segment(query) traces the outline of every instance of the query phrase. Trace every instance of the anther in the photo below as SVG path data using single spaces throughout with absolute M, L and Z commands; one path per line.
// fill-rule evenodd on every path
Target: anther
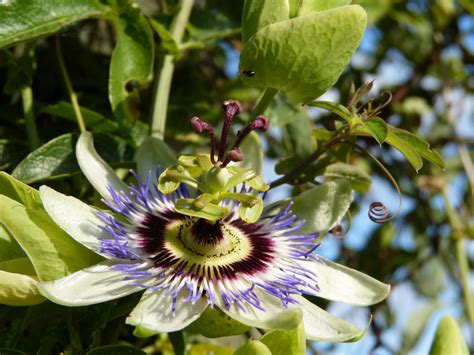
M 235 147 L 228 152 L 227 157 L 231 160 L 229 161 L 237 162 L 242 161 L 244 160 L 244 156 L 242 152 L 241 154 L 239 147 Z

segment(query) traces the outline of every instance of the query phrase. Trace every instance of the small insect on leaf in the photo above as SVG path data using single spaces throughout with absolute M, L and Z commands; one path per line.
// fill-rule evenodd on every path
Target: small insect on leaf
M 255 71 L 248 69 L 244 69 L 242 72 L 242 74 L 248 77 L 252 77 L 256 74 Z

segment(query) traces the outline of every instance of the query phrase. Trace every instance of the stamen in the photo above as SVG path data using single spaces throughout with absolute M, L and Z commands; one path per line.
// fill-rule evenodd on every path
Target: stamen
M 240 102 L 235 100 L 228 100 L 224 101 L 222 106 L 226 114 L 223 127 L 221 136 L 219 152 L 218 161 L 223 161 L 224 155 L 227 145 L 227 141 L 228 135 L 232 121 L 235 115 L 243 111 Z
M 269 120 L 265 117 L 260 115 L 252 122 L 247 125 L 238 135 L 235 141 L 231 150 L 230 151 L 234 150 L 234 149 L 239 147 L 245 137 L 247 137 L 252 131 L 257 129 L 263 132 L 268 130 L 270 124 Z M 228 154 L 221 167 L 225 167 L 232 160 Z
M 209 124 L 202 120 L 198 117 L 193 117 L 191 120 L 191 125 L 193 129 L 197 134 L 201 134 L 204 131 L 209 134 L 211 141 L 211 147 L 210 158 L 212 163 L 216 165 L 215 156 L 215 151 L 217 148 L 214 135 L 213 129 Z

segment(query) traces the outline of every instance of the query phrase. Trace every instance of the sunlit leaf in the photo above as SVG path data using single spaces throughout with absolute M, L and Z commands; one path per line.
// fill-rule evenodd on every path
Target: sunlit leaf
M 305 331 L 304 327 L 303 322 L 301 322 L 295 329 L 291 330 L 274 330 L 267 333 L 259 340 L 268 347 L 273 355 L 301 354 L 304 354 L 306 350 L 306 342 Z
M 297 231 L 300 233 L 313 233 L 318 232 L 323 233 L 329 230 L 339 223 L 348 210 L 353 198 L 353 191 L 349 182 L 341 179 L 336 181 L 328 182 L 319 186 L 314 187 L 293 198 L 293 205 L 292 210 L 300 219 L 305 220 L 305 224 Z
M 260 29 L 268 25 L 284 20 L 289 19 L 289 4 L 288 0 L 245 0 L 242 18 L 242 38 L 245 43 Z
M 327 166 L 324 172 L 324 176 L 337 179 L 340 178 L 348 180 L 351 184 L 352 188 L 360 192 L 367 192 L 371 185 L 371 176 L 363 170 L 357 166 L 343 163 L 335 163 Z
M 306 102 L 320 96 L 334 84 L 343 70 L 349 62 L 361 39 L 366 25 L 366 14 L 360 6 L 349 5 L 300 17 L 282 21 L 263 27 L 245 44 L 240 57 L 240 72 L 245 83 L 252 86 L 273 88 L 281 90 L 287 94 L 289 98 L 297 102 Z M 245 75 L 245 70 L 251 70 L 256 74 L 252 76 Z
M 75 157 L 75 146 L 77 139 L 77 135 L 73 134 L 67 134 L 56 137 L 31 153 L 13 170 L 12 176 L 26 183 L 30 183 L 51 178 L 81 172 Z M 133 157 L 133 152 L 127 142 L 117 137 L 113 137 L 101 134 L 96 134 L 94 138 L 95 145 L 100 155 L 111 165 L 116 165 L 130 163 Z

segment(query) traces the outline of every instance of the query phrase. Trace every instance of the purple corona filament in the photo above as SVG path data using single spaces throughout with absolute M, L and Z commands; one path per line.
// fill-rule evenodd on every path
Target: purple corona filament
M 104 225 L 100 227 L 109 236 L 100 240 L 100 252 L 121 261 L 112 268 L 123 272 L 123 279 L 129 281 L 131 285 L 150 290 L 162 290 L 173 299 L 172 306 L 174 312 L 180 291 L 188 292 L 185 300 L 194 303 L 204 297 L 212 307 L 219 298 L 227 309 L 233 305 L 245 310 L 250 306 L 265 311 L 255 291 L 265 292 L 279 299 L 285 307 L 296 302 L 291 296 L 304 293 L 318 294 L 317 276 L 305 267 L 305 262 L 321 262 L 314 251 L 319 245 L 316 241 L 318 234 L 299 234 L 298 229 L 305 223 L 292 214 L 291 205 L 266 208 L 258 222 L 251 224 L 245 222 L 238 217 L 238 203 L 231 200 L 220 202 L 231 211 L 225 218 L 214 223 L 201 219 L 184 215 L 174 211 L 175 200 L 189 197 L 189 192 L 183 184 L 174 194 L 163 195 L 149 176 L 144 183 L 133 173 L 137 180 L 137 186 L 132 185 L 127 193 L 109 188 L 112 200 L 106 203 L 116 215 L 100 212 L 96 213 Z

